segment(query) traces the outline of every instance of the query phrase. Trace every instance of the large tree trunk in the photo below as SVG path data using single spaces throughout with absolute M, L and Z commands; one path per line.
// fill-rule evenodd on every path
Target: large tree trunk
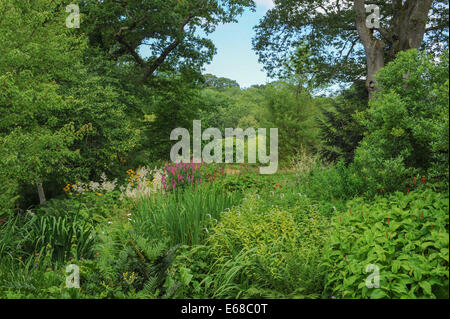
M 367 69 L 366 87 L 369 92 L 369 99 L 371 99 L 374 92 L 379 88 L 376 86 L 376 82 L 375 75 L 380 69 L 384 67 L 385 63 L 385 53 L 384 51 L 385 47 L 385 43 L 379 40 L 374 40 L 376 41 L 371 41 L 366 49 Z
M 40 203 L 41 205 L 45 203 L 46 201 L 44 190 L 42 184 L 42 182 L 38 179 L 37 178 L 36 183 L 38 192 Z
M 384 50 L 386 46 L 384 42 L 378 39 L 373 36 L 373 30 L 369 29 L 366 24 L 366 17 L 365 0 L 355 0 L 354 8 L 356 15 L 356 27 L 360 38 L 365 50 L 367 67 L 366 87 L 369 93 L 369 99 L 373 98 L 373 94 L 377 89 L 375 75 L 380 69 L 384 67 L 384 60 L 385 54 Z
M 428 14 L 432 6 L 433 0 L 408 0 L 402 5 L 401 1 L 397 0 L 394 0 L 394 6 L 395 10 L 393 20 L 391 39 L 392 43 L 391 47 L 395 55 L 398 52 L 420 47 L 422 43 L 426 29 L 426 25 L 428 18 Z
M 354 6 L 356 17 L 356 27 L 360 38 L 365 50 L 367 62 L 367 71 L 366 86 L 369 92 L 369 99 L 373 98 L 373 94 L 377 89 L 375 74 L 384 66 L 387 61 L 393 60 L 398 52 L 421 47 L 426 29 L 426 25 L 428 18 L 428 14 L 432 6 L 433 0 L 392 0 L 394 13 L 391 26 L 387 29 L 382 28 L 378 29 L 388 43 L 389 51 L 385 52 L 386 43 L 374 37 L 373 33 L 373 29 L 369 29 L 366 24 L 365 0 L 354 0 Z

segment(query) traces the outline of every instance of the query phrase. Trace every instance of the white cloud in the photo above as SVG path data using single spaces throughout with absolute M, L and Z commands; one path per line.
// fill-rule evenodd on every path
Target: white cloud
M 275 6 L 273 0 L 255 0 L 256 5 L 259 5 L 264 7 L 268 9 L 272 9 Z

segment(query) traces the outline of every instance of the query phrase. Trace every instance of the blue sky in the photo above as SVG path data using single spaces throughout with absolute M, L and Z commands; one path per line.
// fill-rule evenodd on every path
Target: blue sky
M 267 10 L 273 6 L 272 0 L 254 0 L 257 3 L 256 12 L 246 11 L 243 15 L 238 18 L 238 23 L 224 24 L 218 26 L 214 33 L 207 36 L 214 42 L 217 49 L 217 53 L 209 65 L 205 65 L 205 69 L 204 73 L 210 73 L 220 77 L 224 77 L 232 79 L 238 82 L 241 87 L 248 87 L 254 84 L 264 84 L 270 80 L 262 69 L 263 65 L 259 64 L 257 56 L 252 49 L 252 39 L 255 33 L 253 28 L 265 14 Z

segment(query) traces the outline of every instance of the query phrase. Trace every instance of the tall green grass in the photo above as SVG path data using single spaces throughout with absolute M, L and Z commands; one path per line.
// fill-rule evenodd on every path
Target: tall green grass
M 132 216 L 132 222 L 135 229 L 140 233 L 144 233 L 151 238 L 168 238 L 171 245 L 183 244 L 188 245 L 200 244 L 207 234 L 210 223 L 218 219 L 221 212 L 234 206 L 240 203 L 243 197 L 240 192 L 226 192 L 212 183 L 204 183 L 196 186 L 173 192 L 156 194 L 148 199 L 142 200 L 138 203 Z

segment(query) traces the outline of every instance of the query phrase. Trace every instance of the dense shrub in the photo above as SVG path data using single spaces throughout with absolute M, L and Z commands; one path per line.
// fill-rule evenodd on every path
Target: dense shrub
M 396 59 L 379 72 L 377 76 L 381 89 L 370 103 L 367 111 L 361 116 L 361 120 L 367 131 L 365 136 L 355 154 L 355 164 L 358 171 L 367 176 L 376 187 L 389 191 L 397 190 L 397 186 L 402 184 L 405 179 L 418 173 L 443 179 L 448 179 L 448 135 L 449 123 L 448 116 L 449 94 L 448 52 L 442 55 L 437 62 L 424 54 L 419 54 L 417 50 L 412 50 L 399 53 Z
M 372 203 L 365 203 L 363 199 L 358 198 L 348 203 L 348 210 L 333 218 L 333 232 L 323 254 L 324 261 L 322 265 L 327 273 L 324 294 L 326 298 L 448 298 L 449 270 L 449 217 L 448 213 L 449 205 L 448 194 L 437 193 L 429 189 L 410 192 L 409 194 L 396 193 L 388 197 L 379 197 Z M 366 266 L 375 264 L 379 269 L 380 280 L 378 289 L 366 287 L 366 278 L 371 274 L 366 272 Z
M 271 206 L 254 196 L 248 198 L 242 205 L 222 214 L 219 222 L 212 226 L 206 248 L 197 248 L 197 255 L 183 255 L 173 264 L 171 280 L 168 281 L 168 291 L 178 291 L 174 296 L 187 297 L 195 296 L 202 297 L 237 298 L 266 297 L 317 297 L 322 291 L 322 274 L 317 269 L 320 261 L 321 249 L 327 237 L 327 222 L 305 198 L 298 206 L 285 209 Z M 190 267 L 177 270 L 181 263 Z
M 18 197 L 17 192 L 18 185 L 16 181 L 6 179 L 0 183 L 0 220 L 1 220 L 0 224 L 5 221 L 5 219 L 13 210 L 15 206 L 15 203 Z
M 364 129 L 355 116 L 358 112 L 367 108 L 368 92 L 363 81 L 357 81 L 350 88 L 331 101 L 331 108 L 327 105 L 322 109 L 323 116 L 319 118 L 320 136 L 322 142 L 318 151 L 323 159 L 329 162 L 336 162 L 340 157 L 344 159 L 346 163 L 352 162 L 355 150 L 363 137 Z

